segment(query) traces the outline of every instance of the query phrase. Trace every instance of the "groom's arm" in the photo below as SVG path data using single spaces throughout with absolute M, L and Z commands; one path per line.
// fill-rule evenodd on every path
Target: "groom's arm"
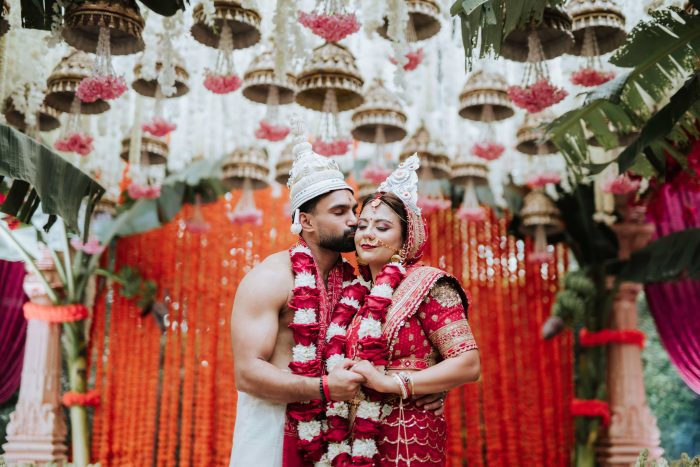
M 295 375 L 270 363 L 273 356 L 278 338 L 279 324 L 279 313 L 286 305 L 289 292 L 293 286 L 293 279 L 289 265 L 275 261 L 269 258 L 247 274 L 239 285 L 234 302 L 231 323 L 236 387 L 240 390 L 260 398 L 279 403 L 286 403 L 320 399 L 319 378 Z M 346 400 L 352 398 L 364 378 L 353 372 L 339 368 L 328 377 L 333 400 Z M 290 342 L 290 352 L 294 342 Z

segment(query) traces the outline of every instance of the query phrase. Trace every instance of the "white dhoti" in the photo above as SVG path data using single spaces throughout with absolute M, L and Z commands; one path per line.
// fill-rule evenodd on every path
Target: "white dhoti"
M 283 450 L 286 404 L 275 404 L 239 391 L 233 439 L 233 445 L 230 462 L 230 467 L 281 467 Z

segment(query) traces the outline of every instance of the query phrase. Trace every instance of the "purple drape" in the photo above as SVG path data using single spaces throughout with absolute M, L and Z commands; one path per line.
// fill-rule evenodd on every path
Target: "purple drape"
M 671 360 L 678 370 L 682 378 L 694 392 L 700 394 L 700 281 L 685 280 L 671 283 L 648 284 L 645 289 L 650 309 L 657 326 L 660 338 Z M 682 190 L 663 190 L 655 203 L 654 216 L 650 216 L 650 221 L 656 225 L 656 238 L 677 231 L 700 226 L 700 221 L 697 208 L 700 207 L 700 194 Z
M 0 260 L 0 356 L 0 404 L 12 396 L 19 387 L 24 351 L 27 322 L 23 315 L 22 306 L 26 299 L 22 286 L 25 273 L 24 264 L 20 262 L 9 262 Z

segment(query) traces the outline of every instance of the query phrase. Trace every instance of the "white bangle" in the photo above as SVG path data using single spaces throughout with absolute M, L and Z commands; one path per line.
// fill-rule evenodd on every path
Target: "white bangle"
M 401 377 L 397 374 L 393 374 L 392 376 L 395 380 L 399 386 L 400 390 L 400 394 L 402 399 L 406 399 L 408 397 L 407 390 Z

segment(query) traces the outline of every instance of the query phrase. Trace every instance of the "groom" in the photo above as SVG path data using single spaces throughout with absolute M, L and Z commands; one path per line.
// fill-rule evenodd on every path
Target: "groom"
M 293 467 L 311 464 L 302 460 L 298 450 L 299 440 L 295 423 L 286 413 L 304 407 L 303 401 L 324 399 L 322 378 L 292 374 L 289 369 L 295 343 L 290 327 L 295 312 L 288 306 L 296 283 L 289 251 L 281 251 L 268 257 L 245 276 L 238 287 L 234 303 L 231 322 L 236 386 L 239 392 L 233 446 L 230 467 Z M 325 330 L 331 313 L 340 297 L 343 282 L 348 280 L 347 269 L 342 263 L 340 253 L 353 251 L 357 204 L 351 188 L 332 159 L 315 154 L 297 127 L 297 143 L 294 148 L 295 159 L 288 182 L 293 219 L 292 232 L 301 235 L 316 264 L 316 283 L 320 296 L 317 318 L 321 329 L 316 345 L 321 355 L 325 342 Z M 347 360 L 334 368 L 327 376 L 327 389 L 332 401 L 352 400 L 365 379 L 351 370 L 352 362 Z M 426 409 L 442 411 L 440 396 L 429 396 L 423 401 Z

